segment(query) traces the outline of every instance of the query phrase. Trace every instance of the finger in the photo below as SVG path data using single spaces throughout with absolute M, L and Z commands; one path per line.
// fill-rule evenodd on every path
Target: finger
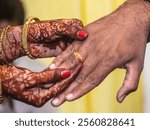
M 64 103 L 66 101 L 65 96 L 66 98 L 66 89 L 65 92 L 60 93 L 58 96 L 53 99 L 52 100 L 51 102 L 52 106 L 57 107 Z
M 34 87 L 36 85 L 43 85 L 48 84 L 55 83 L 62 80 L 67 78 L 70 77 L 71 73 L 71 71 L 70 70 L 60 69 L 57 69 L 53 70 L 47 70 L 40 72 L 32 72 L 28 74 L 24 74 L 24 76 L 22 76 L 27 78 L 23 79 L 24 83 L 25 83 L 24 86 L 28 88 Z
M 66 24 L 66 28 L 65 32 L 63 28 L 62 31 L 60 28 L 60 32 L 58 30 L 58 33 L 60 33 L 71 38 L 79 40 L 81 40 L 85 39 L 88 35 L 88 34 L 84 29 L 84 27 L 81 20 L 77 19 L 65 19 L 59 20 L 60 19 L 56 20 L 57 25 L 58 24 L 63 23 L 65 26 Z
M 73 52 L 70 56 L 66 58 L 64 62 L 58 67 L 63 68 L 70 68 L 70 69 L 76 66 L 82 62 L 83 64 L 86 59 L 88 55 L 88 53 L 86 49 L 82 49 L 84 48 L 84 45 L 82 45 L 78 50 Z M 78 57 L 78 55 L 77 57 L 75 53 L 78 53 L 79 54 L 81 58 Z
M 56 95 L 56 97 L 51 102 L 52 105 L 56 107 L 58 106 L 65 102 L 65 96 L 66 96 L 68 90 L 72 89 L 70 87 L 67 88 L 66 86 L 66 89 L 60 93 Z M 77 69 L 74 69 L 72 71 L 75 72 L 74 74 L 74 80 L 77 75 L 77 73 L 76 73 Z M 76 68 L 80 67 L 80 71 L 82 67 L 80 63 L 79 66 L 77 66 Z M 68 83 L 68 87 L 71 84 L 71 81 L 70 84 Z M 79 74 L 79 71 L 78 71 L 78 74 Z M 72 82 L 74 81 L 72 80 Z M 81 66 L 81 67 L 80 66 Z
M 94 70 L 98 64 L 99 61 L 91 54 L 88 58 L 84 61 L 82 70 L 81 71 L 75 80 L 71 83 L 67 89 L 60 94 L 54 99 L 53 99 L 52 103 L 54 106 L 58 106 L 62 104 L 63 103 L 64 103 L 66 95 L 71 92 L 77 87 L 81 85 L 89 74 L 94 71 Z
M 72 55 L 73 53 L 79 49 L 82 43 L 80 41 L 77 41 L 73 42 L 73 44 L 69 45 L 66 50 L 63 51 L 60 55 L 55 58 L 49 66 L 50 69 L 54 69 L 59 67 L 62 63 L 66 61 L 66 59 Z
M 57 30 L 57 32 L 55 32 L 56 36 L 61 37 L 59 38 L 66 36 L 73 39 L 78 40 L 83 40 L 87 38 L 88 34 L 85 30 L 77 28 L 76 26 L 63 25 L 61 30 Z
M 71 69 L 79 65 L 79 64 L 81 64 L 81 62 L 79 58 L 75 56 L 75 54 L 73 53 L 69 57 L 66 58 L 65 61 L 59 66 L 59 68 L 68 68 L 68 69 Z M 85 57 L 85 53 L 81 53 L 79 52 L 80 53 L 83 60 L 83 62 L 86 57 Z M 53 64 L 49 66 L 51 69 L 56 68 L 56 65 L 55 64 Z M 58 64 L 57 65 L 58 65 Z M 54 65 L 54 66 L 53 66 Z
M 84 26 L 83 25 L 82 21 L 78 19 L 74 18 L 72 19 L 62 19 L 61 21 L 68 25 L 73 26 L 75 26 L 79 28 L 79 29 L 83 29 Z
M 31 55 L 35 58 L 40 58 L 53 57 L 57 56 L 62 53 L 63 50 L 67 48 L 66 42 L 65 44 L 63 41 L 58 41 L 60 42 L 50 44 L 46 44 L 34 43 L 29 43 L 29 51 Z
M 28 42 L 38 43 L 36 42 L 49 43 L 51 41 L 58 40 L 56 39 L 64 38 L 64 36 L 75 39 L 80 40 L 82 40 L 86 38 L 88 34 L 87 33 L 87 32 L 83 30 L 83 28 L 81 29 L 76 26 L 72 25 L 69 25 L 64 22 L 64 20 L 56 20 L 54 21 L 42 21 L 30 24 L 29 26 L 27 40 L 28 38 Z
M 136 91 L 136 90 L 138 86 L 140 76 L 142 69 L 137 66 L 138 65 L 134 65 L 130 64 L 132 65 L 128 65 L 126 69 L 126 75 L 122 86 L 119 90 L 117 94 L 117 99 L 119 103 L 120 101 L 120 103 L 124 101 L 122 100 L 124 100 L 126 96 L 132 92 Z
M 72 77 L 70 77 L 70 80 L 66 80 L 66 84 L 65 82 L 62 82 L 60 86 L 64 86 L 63 91 L 61 91 L 62 94 L 63 92 L 71 83 L 72 82 L 73 82 L 75 78 L 79 73 L 82 68 L 82 64 L 80 64 L 73 70 L 72 74 L 73 73 Z M 63 101 L 63 99 L 60 101 L 59 102 L 59 98 L 58 97 L 57 99 L 58 95 L 60 95 L 60 91 L 59 93 L 58 92 L 56 96 L 55 94 L 56 99 L 55 97 L 54 100 L 52 100 L 51 104 L 56 107 L 57 106 L 61 105 L 60 104 L 60 102 L 65 102 L 64 101 L 66 100 L 64 99 Z M 65 89 L 64 90 L 64 88 L 65 88 Z
M 101 62 L 97 65 L 97 66 L 95 70 L 86 77 L 86 78 L 80 86 L 75 87 L 75 88 L 71 93 L 67 94 L 66 99 L 68 101 L 72 101 L 77 99 L 89 92 L 102 82 L 106 77 L 115 67 L 113 64 L 109 64 L 109 66 L 107 63 L 107 65 Z

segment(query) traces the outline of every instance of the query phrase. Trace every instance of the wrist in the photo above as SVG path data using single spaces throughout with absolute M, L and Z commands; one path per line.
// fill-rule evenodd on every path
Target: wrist
M 142 0 L 129 0 L 126 2 L 122 5 L 121 5 L 119 9 L 112 14 L 118 21 L 119 18 L 119 24 L 129 32 L 136 32 L 136 36 L 140 36 L 140 35 L 148 39 L 148 37 L 150 30 L 150 3 L 146 1 Z
M 146 0 L 128 0 L 123 6 L 126 11 L 128 10 L 129 11 L 125 13 L 128 13 L 126 14 L 133 15 L 133 18 L 135 18 L 135 17 L 142 20 L 143 22 L 147 21 L 145 22 L 150 22 L 150 3 Z
M 6 43 L 5 55 L 6 53 L 6 59 L 11 62 L 12 61 L 20 57 L 25 55 L 25 53 L 22 47 L 22 42 L 21 38 L 22 34 L 22 28 L 21 26 L 18 26 L 14 27 L 10 27 L 8 30 L 6 35 L 7 35 L 6 41 L 5 45 Z
M 142 29 L 146 30 L 147 32 L 147 39 L 149 40 L 147 40 L 149 43 L 150 39 L 150 0 L 128 0 L 128 4 L 132 4 L 131 5 L 137 14 L 135 15 L 137 16 L 139 20 L 136 20 L 140 22 L 138 23 L 141 23 L 142 27 Z M 145 25 L 145 29 L 144 28 Z

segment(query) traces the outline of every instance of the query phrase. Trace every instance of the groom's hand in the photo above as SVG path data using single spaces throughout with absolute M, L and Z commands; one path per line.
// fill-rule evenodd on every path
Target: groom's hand
M 150 3 L 143 1 L 136 1 L 132 0 L 134 1 L 129 1 L 122 5 L 119 9 L 108 16 L 96 21 L 96 22 L 92 23 L 86 27 L 86 30 L 89 34 L 88 38 L 82 42 L 75 42 L 71 45 L 59 56 L 53 61 L 53 65 L 55 68 L 60 67 L 69 68 L 78 65 L 74 56 L 74 51 L 78 51 L 82 57 L 83 61 L 83 67 L 81 71 L 77 77 L 76 77 L 75 81 L 71 83 L 69 87 L 53 100 L 52 103 L 54 106 L 58 106 L 67 100 L 68 101 L 72 101 L 77 99 L 89 92 L 101 83 L 111 72 L 117 68 L 122 68 L 126 69 L 126 75 L 123 83 L 120 89 L 117 94 L 117 98 L 118 102 L 122 102 L 126 96 L 137 89 L 140 76 L 143 68 L 144 58 L 147 40 L 149 32 L 150 24 Z

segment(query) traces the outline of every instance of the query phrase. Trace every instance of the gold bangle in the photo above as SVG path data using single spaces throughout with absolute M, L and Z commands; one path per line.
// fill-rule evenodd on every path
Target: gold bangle
M 30 58 L 34 59 L 36 58 L 32 56 L 29 52 L 29 51 L 27 43 L 27 36 L 28 30 L 28 26 L 32 21 L 36 22 L 41 20 L 37 19 L 39 18 L 29 17 L 26 21 L 24 25 L 23 24 L 22 35 L 22 43 L 24 51 Z
M 7 32 L 10 26 L 9 24 L 4 30 L 3 39 L 2 49 L 3 51 L 3 58 L 6 63 L 7 64 L 11 64 L 7 61 L 6 56 L 6 40 Z
M 0 29 L 0 57 L 3 61 L 2 55 L 3 51 L 2 53 L 2 45 L 3 33 L 4 33 L 2 29 Z M 1 77 L 1 71 L 0 72 L 0 105 L 2 102 L 2 98 L 3 100 L 2 95 L 2 90 Z M 1 65 L 0 64 L 0 69 L 1 69 Z
M 1 28 L 0 30 L 0 57 L 2 60 L 2 36 L 3 38 L 2 34 L 3 32 Z
M 3 29 L 0 29 L 0 58 L 2 58 L 3 54 L 2 44 L 4 32 Z
M 4 61 L 3 50 L 3 45 L 2 47 L 4 33 L 4 29 L 0 29 L 0 58 L 3 62 Z

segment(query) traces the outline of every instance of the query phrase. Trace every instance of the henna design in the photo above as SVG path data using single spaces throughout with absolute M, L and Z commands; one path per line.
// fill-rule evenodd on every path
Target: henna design
M 77 36 L 77 32 L 84 29 L 81 21 L 76 19 L 67 20 L 59 19 L 58 20 L 42 21 L 37 22 L 35 23 L 31 23 L 29 26 L 27 39 L 29 47 L 30 54 L 37 58 L 41 57 L 45 57 L 56 56 L 62 52 L 67 46 L 69 44 L 74 40 L 72 39 L 82 39 Z M 6 39 L 6 50 L 4 50 L 8 61 L 12 61 L 17 58 L 25 55 L 25 53 L 22 47 L 22 42 L 21 38 L 22 32 L 22 26 L 18 26 L 14 27 L 10 27 L 7 32 Z
M 73 81 L 80 71 L 82 67 L 81 63 L 79 66 L 77 66 L 73 73 L 71 77 L 69 77 L 69 78 L 57 83 L 51 87 L 47 89 L 43 89 L 41 88 L 32 90 L 24 93 L 24 95 L 27 97 L 25 98 L 29 100 L 33 103 L 31 104 L 37 107 L 40 107 L 49 100 L 53 98 L 63 91 L 66 87 L 68 87 L 69 84 Z M 34 98 L 33 96 L 34 94 Z
M 36 43 L 37 42 L 41 42 L 45 43 L 46 42 L 50 42 L 51 40 L 55 40 L 59 38 L 61 38 L 61 36 L 68 36 L 72 38 L 77 39 L 77 35 L 73 35 L 76 34 L 78 30 L 79 32 L 79 29 L 83 29 L 83 27 L 82 22 L 76 19 L 71 19 L 73 20 L 59 20 L 45 21 L 41 21 L 34 23 L 29 26 L 28 41 Z M 72 29 L 71 27 L 72 25 Z
M 3 94 L 9 95 L 10 96 L 15 99 L 19 100 L 37 107 L 41 107 L 42 105 L 62 91 L 67 85 L 68 84 L 72 81 L 79 71 L 81 67 L 78 67 L 71 77 L 66 80 L 60 81 L 62 82 L 57 83 L 55 82 L 62 80 L 60 73 L 62 69 L 56 70 L 48 70 L 48 69 L 39 73 L 35 73 L 28 70 L 27 69 L 13 66 L 12 66 L 5 65 L 0 68 L 1 70 L 1 77 Z M 44 84 L 45 85 L 52 83 L 55 85 L 49 88 L 44 88 Z
M 15 66 L 4 65 L 0 67 L 1 72 L 1 76 L 0 78 L 2 82 L 3 92 L 3 94 L 8 95 L 15 99 L 19 100 L 38 107 L 42 106 L 47 101 L 52 98 L 65 88 L 69 82 L 70 81 L 72 81 L 77 72 L 72 75 L 72 77 L 67 80 L 62 81 L 57 84 L 55 83 L 63 79 L 60 77 L 60 73 L 61 69 L 59 70 L 52 71 L 47 69 L 42 72 L 38 73 L 31 72 L 31 71 L 24 68 L 15 67 Z M 77 32 L 84 27 L 83 26 L 81 22 L 81 21 L 74 19 L 72 20 L 59 20 L 47 21 L 35 23 L 29 25 L 28 42 L 29 43 L 30 53 L 36 57 L 42 57 L 55 56 L 59 54 L 74 40 L 71 39 L 77 39 Z M 21 40 L 22 30 L 22 26 L 18 26 L 16 27 L 10 27 L 7 32 L 6 39 L 6 50 L 4 50 L 6 54 L 6 57 L 8 61 L 12 61 L 17 58 L 21 56 L 25 55 L 22 46 Z M 43 88 L 47 86 L 51 88 Z M 54 87 L 50 85 L 53 83 Z

